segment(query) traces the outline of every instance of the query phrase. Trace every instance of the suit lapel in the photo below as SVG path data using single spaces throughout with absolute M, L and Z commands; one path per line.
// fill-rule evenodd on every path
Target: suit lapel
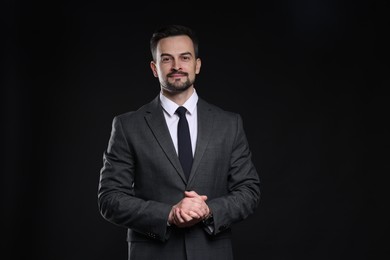
M 145 115 L 145 119 L 150 128 L 168 159 L 172 164 L 179 174 L 182 179 L 185 183 L 187 182 L 175 149 L 164 117 L 162 109 L 160 104 L 159 97 L 158 97 L 152 101 L 147 108 L 147 111 Z
M 192 167 L 189 180 L 189 184 L 193 180 L 196 174 L 196 171 L 203 156 L 203 155 L 211 137 L 213 122 L 213 115 L 211 112 L 211 108 L 201 99 L 199 99 L 197 107 L 198 111 L 198 134 L 196 148 Z

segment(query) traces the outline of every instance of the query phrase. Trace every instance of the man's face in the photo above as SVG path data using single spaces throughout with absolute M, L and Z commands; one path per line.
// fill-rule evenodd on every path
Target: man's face
M 200 59 L 196 59 L 193 44 L 191 40 L 188 36 L 174 36 L 165 38 L 159 41 L 156 52 L 156 61 L 151 61 L 151 66 L 154 76 L 158 78 L 162 88 L 167 91 L 172 93 L 183 92 L 194 85 L 196 74 L 199 73 L 201 64 Z

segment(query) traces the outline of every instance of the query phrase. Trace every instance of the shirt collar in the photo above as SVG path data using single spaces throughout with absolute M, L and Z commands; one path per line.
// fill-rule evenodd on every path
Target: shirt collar
M 164 110 L 171 116 L 174 116 L 176 109 L 180 106 L 174 102 L 163 95 L 161 91 L 160 94 L 160 96 L 161 104 Z M 190 97 L 182 106 L 185 107 L 190 114 L 193 114 L 195 109 L 196 109 L 196 105 L 198 100 L 198 96 L 196 92 L 195 87 L 193 93 Z

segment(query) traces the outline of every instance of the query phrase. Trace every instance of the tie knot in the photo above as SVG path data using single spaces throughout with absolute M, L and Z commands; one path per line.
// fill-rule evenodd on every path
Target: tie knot
M 185 107 L 181 106 L 177 108 L 176 112 L 179 116 L 180 117 L 184 116 L 187 110 Z

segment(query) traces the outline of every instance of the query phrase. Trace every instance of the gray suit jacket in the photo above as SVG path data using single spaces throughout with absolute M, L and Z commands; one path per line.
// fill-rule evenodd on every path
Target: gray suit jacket
M 225 111 L 200 99 L 197 104 L 198 114 L 198 138 L 190 177 L 187 181 L 177 156 L 163 113 L 158 95 L 154 100 L 136 111 L 125 113 L 114 118 L 108 147 L 104 154 L 98 191 L 98 204 L 102 216 L 110 222 L 128 228 L 129 253 L 130 259 L 193 259 L 197 260 L 218 259 L 225 260 L 233 258 L 231 240 L 231 225 L 246 218 L 255 211 L 260 199 L 260 183 L 258 174 L 251 160 L 251 154 L 244 131 L 241 118 L 238 114 Z M 213 225 L 214 231 L 210 232 L 204 224 L 200 223 L 190 228 L 167 227 L 167 219 L 172 206 L 182 199 L 185 190 L 193 190 L 200 194 L 208 196 L 207 204 L 213 213 Z

